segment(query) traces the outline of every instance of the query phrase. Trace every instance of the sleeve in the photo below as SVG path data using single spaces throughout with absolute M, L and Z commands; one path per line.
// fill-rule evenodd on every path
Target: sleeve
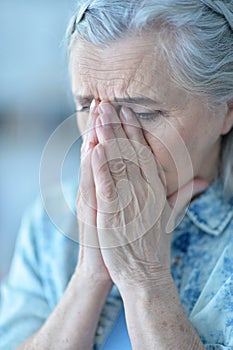
M 0 350 L 14 350 L 22 343 L 40 329 L 43 324 L 48 317 L 51 311 L 45 297 L 43 289 L 43 285 L 40 274 L 40 267 L 38 255 L 39 251 L 38 241 L 38 228 L 40 225 L 38 212 L 39 210 L 39 201 L 36 201 L 35 205 L 25 213 L 22 221 L 11 267 L 8 277 L 3 282 L 0 291 Z

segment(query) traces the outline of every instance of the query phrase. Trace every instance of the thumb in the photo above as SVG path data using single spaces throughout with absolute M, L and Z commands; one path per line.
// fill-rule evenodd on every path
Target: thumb
M 169 233 L 173 230 L 171 226 L 173 225 L 174 227 L 174 222 L 176 221 L 177 217 L 182 211 L 186 207 L 187 207 L 192 199 L 196 196 L 200 194 L 208 188 L 209 184 L 209 183 L 204 180 L 200 178 L 195 178 L 190 181 L 181 187 L 173 194 L 168 198 L 167 199 L 169 204 L 172 209 L 172 211 L 167 226 L 167 230 L 169 226 Z M 183 217 L 179 220 L 181 221 Z

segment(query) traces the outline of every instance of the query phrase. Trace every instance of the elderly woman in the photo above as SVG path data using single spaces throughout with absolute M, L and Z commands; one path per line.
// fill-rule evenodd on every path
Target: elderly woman
M 1 303 L 1 333 L 0 348 L 5 350 L 16 349 L 144 349 L 210 350 L 233 349 L 233 196 L 233 129 L 233 1 L 203 0 L 94 0 L 81 2 L 68 30 L 69 53 L 73 92 L 77 106 L 78 124 L 83 137 L 81 157 L 81 177 L 76 204 L 79 227 L 79 244 L 60 234 L 50 221 L 39 202 L 29 210 L 23 221 L 10 274 L 2 286 Z

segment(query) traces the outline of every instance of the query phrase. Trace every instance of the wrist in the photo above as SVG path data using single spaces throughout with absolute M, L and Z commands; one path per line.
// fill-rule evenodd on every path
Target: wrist
M 122 296 L 125 310 L 127 326 L 131 340 L 132 346 L 135 349 L 153 349 L 171 349 L 204 349 L 200 339 L 189 321 L 183 308 L 180 302 L 176 287 L 173 281 L 169 281 L 159 286 L 155 286 L 140 288 L 125 290 Z
M 77 289 L 80 286 L 85 289 L 91 291 L 96 291 L 98 290 L 102 292 L 102 291 L 106 291 L 108 293 L 111 289 L 113 285 L 113 283 L 111 279 L 103 278 L 103 277 L 93 273 L 89 273 L 80 268 L 77 268 L 72 277 L 71 282 L 74 286 L 75 285 Z
M 165 290 L 167 291 L 171 290 L 175 286 L 169 269 L 163 269 L 150 276 L 150 278 L 148 279 L 141 280 L 139 279 L 131 281 L 127 280 L 128 281 L 121 281 L 121 282 L 117 284 L 117 286 L 122 296 L 133 295 L 146 296 L 151 294 L 152 293 L 158 293 Z

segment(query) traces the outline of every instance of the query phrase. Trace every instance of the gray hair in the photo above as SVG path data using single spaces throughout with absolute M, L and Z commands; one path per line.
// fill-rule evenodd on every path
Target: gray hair
M 233 104 L 233 0 L 123 0 L 84 0 L 78 2 L 78 7 L 76 13 L 71 20 L 67 31 L 68 49 L 72 47 L 73 41 L 78 37 L 96 45 L 108 46 L 113 42 L 125 37 L 126 33 L 133 33 L 151 29 L 153 24 L 159 24 L 159 32 L 163 38 L 162 47 L 170 68 L 172 79 L 181 86 L 192 93 L 206 98 L 210 109 L 225 103 L 229 106 Z M 221 159 L 219 173 L 223 183 L 226 196 L 233 195 L 233 129 L 222 138 Z

